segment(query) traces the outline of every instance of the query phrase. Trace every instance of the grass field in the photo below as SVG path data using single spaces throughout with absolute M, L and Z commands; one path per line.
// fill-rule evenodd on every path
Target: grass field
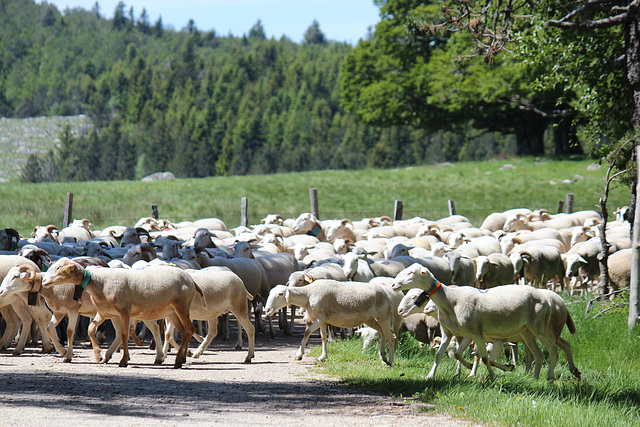
M 627 332 L 628 307 L 617 307 L 623 301 L 628 301 L 628 293 L 618 301 L 598 304 L 587 319 L 584 312 L 589 297 L 572 299 L 565 295 L 578 331 L 574 337 L 565 330 L 562 336 L 572 344 L 574 360 L 583 377 L 578 381 L 569 372 L 563 352 L 555 371 L 557 379 L 550 384 L 546 379 L 546 363 L 537 381 L 520 363 L 513 372 L 497 372 L 497 378 L 490 382 L 485 366 L 479 367 L 477 378 L 468 378 L 464 368 L 461 375 L 455 377 L 455 361 L 444 357 L 433 380 L 424 379 L 435 359 L 434 351 L 419 348 L 417 341 L 407 334 L 401 337 L 394 368 L 386 368 L 378 359 L 377 348 L 362 350 L 362 340 L 358 338 L 337 341 L 328 347 L 329 359 L 319 368 L 324 372 L 341 379 L 345 384 L 398 397 L 411 397 L 417 400 L 435 404 L 433 411 L 449 413 L 455 416 L 493 425 L 554 426 L 640 426 L 640 338 L 637 331 L 632 335 Z M 319 347 L 312 348 L 312 355 L 319 356 Z M 601 311 L 609 307 L 613 309 L 597 316 Z M 520 357 L 523 361 L 524 353 L 520 345 Z
M 595 209 L 603 186 L 606 167 L 591 170 L 592 160 L 566 161 L 525 158 L 414 167 L 384 170 L 328 171 L 251 176 L 236 176 L 149 182 L 129 181 L 35 184 L 23 184 L 12 181 L 0 184 L 2 207 L 0 211 L 0 226 L 16 228 L 21 234 L 30 233 L 35 225 L 62 224 L 67 193 L 73 193 L 73 218 L 88 218 L 97 230 L 113 224 L 133 226 L 139 218 L 151 215 L 151 204 L 157 204 L 160 217 L 174 222 L 209 217 L 219 217 L 231 228 L 240 224 L 240 202 L 242 197 L 248 197 L 249 224 L 256 224 L 269 213 L 279 213 L 286 217 L 297 217 L 300 213 L 310 211 L 309 188 L 318 188 L 320 219 L 339 218 L 357 219 L 382 215 L 393 215 L 395 200 L 403 200 L 404 218 L 419 217 L 437 219 L 448 215 L 448 199 L 454 200 L 457 214 L 466 215 L 477 227 L 489 213 L 517 207 L 544 208 L 556 213 L 559 200 L 564 200 L 569 192 L 574 195 L 574 210 Z M 611 191 L 609 208 L 612 213 L 616 207 L 629 204 L 629 190 L 623 186 Z

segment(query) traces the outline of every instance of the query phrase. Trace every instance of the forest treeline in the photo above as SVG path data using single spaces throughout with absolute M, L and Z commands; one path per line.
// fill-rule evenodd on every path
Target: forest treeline
M 355 49 L 350 44 L 327 40 L 316 20 L 310 24 L 300 44 L 282 36 L 279 40 L 267 38 L 260 20 L 241 38 L 198 29 L 192 21 L 183 29 L 166 28 L 161 18 L 151 23 L 145 10 L 135 11 L 121 2 L 114 11 L 102 11 L 98 1 L 91 10 L 69 8 L 62 13 L 53 5 L 27 0 L 0 0 L 0 117 L 22 117 L 88 114 L 93 125 L 89 132 L 75 137 L 68 128 L 61 134 L 58 148 L 44 156 L 31 155 L 21 174 L 24 182 L 135 179 L 158 171 L 170 171 L 181 178 L 330 169 L 354 169 L 366 167 L 393 167 L 447 161 L 484 159 L 517 153 L 514 135 L 474 128 L 472 121 L 448 127 L 446 115 L 439 118 L 440 129 L 405 126 L 374 126 L 346 111 L 341 100 L 340 74 L 346 57 Z

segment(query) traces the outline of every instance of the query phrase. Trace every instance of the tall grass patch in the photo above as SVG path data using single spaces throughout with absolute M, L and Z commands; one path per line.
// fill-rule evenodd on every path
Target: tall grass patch
M 559 200 L 564 200 L 569 192 L 574 195 L 574 210 L 595 209 L 599 199 L 605 170 L 589 168 L 591 160 L 563 161 L 523 158 L 497 161 L 459 163 L 452 165 L 434 165 L 394 169 L 372 169 L 352 171 L 325 171 L 252 176 L 236 176 L 149 182 L 131 181 L 81 182 L 41 184 L 22 184 L 14 182 L 0 184 L 0 194 L 3 204 L 0 214 L 0 226 L 15 228 L 24 235 L 30 233 L 35 225 L 53 224 L 61 228 L 67 192 L 73 193 L 73 218 L 88 218 L 97 230 L 114 224 L 133 226 L 139 218 L 151 215 L 150 204 L 157 204 L 161 218 L 176 222 L 212 217 L 219 217 L 231 228 L 240 224 L 240 201 L 243 196 L 249 199 L 249 224 L 256 224 L 269 213 L 278 213 L 286 217 L 297 217 L 300 213 L 310 211 L 309 188 L 317 188 L 321 219 L 344 218 L 357 219 L 393 214 L 395 200 L 403 200 L 404 218 L 419 217 L 437 219 L 448 215 L 448 199 L 454 200 L 457 213 L 466 216 L 478 227 L 489 213 L 518 207 L 543 208 L 555 214 Z M 610 210 L 629 203 L 629 189 L 621 187 L 613 190 L 610 196 Z
M 557 369 L 555 382 L 546 381 L 546 361 L 538 381 L 533 379 L 531 372 L 526 372 L 520 361 L 513 372 L 497 371 L 497 379 L 490 381 L 485 366 L 479 367 L 477 378 L 467 378 L 468 371 L 463 367 L 461 375 L 455 376 L 455 361 L 445 356 L 433 380 L 425 380 L 435 358 L 435 352 L 426 348 L 421 348 L 415 340 L 406 334 L 401 337 L 393 369 L 386 367 L 378 360 L 377 347 L 363 351 L 361 339 L 355 338 L 330 344 L 328 361 L 321 365 L 324 372 L 339 378 L 346 384 L 370 391 L 388 394 L 400 398 L 409 397 L 436 405 L 433 410 L 494 425 L 559 426 L 585 426 L 602 425 L 633 426 L 640 425 L 640 336 L 627 333 L 627 308 L 615 308 L 620 301 L 597 304 L 588 318 L 584 316 L 588 298 L 567 299 L 577 329 L 577 335 L 571 335 L 565 330 L 562 336 L 572 344 L 575 363 L 582 373 L 582 378 L 578 380 L 568 371 L 564 354 L 561 350 Z M 520 360 L 524 360 L 524 352 L 520 344 Z M 610 307 L 615 307 L 599 315 L 600 311 Z M 319 351 L 314 348 L 311 355 Z

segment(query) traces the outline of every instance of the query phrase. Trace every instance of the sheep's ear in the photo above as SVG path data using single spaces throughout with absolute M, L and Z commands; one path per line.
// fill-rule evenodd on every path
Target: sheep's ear
M 290 301 L 290 293 L 288 289 L 285 289 L 284 294 L 285 300 L 288 304 Z
M 313 282 L 313 280 L 312 276 L 308 275 L 309 274 L 305 274 L 303 275 L 304 281 L 308 284 L 309 284 Z

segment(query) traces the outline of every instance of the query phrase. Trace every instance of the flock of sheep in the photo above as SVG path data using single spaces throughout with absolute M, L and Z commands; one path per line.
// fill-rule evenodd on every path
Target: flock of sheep
M 29 239 L 8 228 L 0 231 L 0 313 L 4 321 L 0 351 L 15 345 L 13 355 L 20 355 L 30 339 L 39 336 L 44 353 L 56 350 L 66 363 L 72 361 L 74 336 L 80 315 L 92 319 L 87 330 L 97 362 L 107 363 L 117 349 L 122 348 L 121 367 L 129 362 L 129 337 L 141 346 L 135 323 L 142 321 L 154 337 L 157 363 L 163 363 L 171 345 L 178 349 L 174 366 L 179 369 L 189 356 L 200 357 L 220 330 L 227 336 L 229 311 L 239 324 L 236 348 L 243 348 L 243 329 L 248 339 L 247 363 L 254 357 L 255 331 L 265 332 L 264 313 L 272 336 L 276 335 L 271 316 L 280 313 L 279 326 L 291 335 L 297 307 L 303 314 L 307 327 L 296 357 L 301 360 L 310 335 L 320 328 L 323 349 L 319 361 L 327 359 L 327 340 L 334 327 L 351 329 L 366 325 L 358 330 L 367 343 L 373 333 L 380 335 L 380 359 L 392 366 L 398 336 L 405 331 L 429 345 L 441 344 L 428 377 L 432 377 L 444 353 L 457 341 L 454 357 L 474 374 L 481 359 L 493 379 L 492 366 L 508 371 L 514 366 L 497 363 L 504 344 L 524 342 L 528 367 L 535 361 L 534 376 L 539 377 L 543 356 L 538 341 L 549 353 L 548 379 L 553 381 L 559 348 L 565 352 L 570 371 L 578 378 L 569 343 L 560 336 L 565 326 L 575 334 L 574 322 L 557 290 L 588 291 L 599 275 L 600 215 L 594 211 L 552 215 L 543 210 L 515 209 L 489 215 L 480 227 L 474 227 L 465 216 L 454 215 L 434 221 L 420 218 L 393 221 L 387 217 L 320 221 L 307 212 L 295 219 L 269 214 L 260 225 L 229 229 L 217 218 L 178 223 L 144 217 L 133 227 L 115 226 L 93 231 L 88 220 L 76 220 L 69 227 L 37 226 Z M 630 262 L 629 223 L 619 218 L 607 224 L 607 235 L 612 247 L 608 264 L 613 288 L 628 286 Z M 114 324 L 115 339 L 103 355 L 96 329 L 108 318 Z M 68 316 L 66 348 L 60 343 L 56 326 Z M 473 343 L 476 347 L 477 360 L 472 364 L 462 357 L 463 350 Z M 195 320 L 207 322 L 206 336 L 196 333 Z M 188 345 L 194 336 L 201 344 L 191 353 Z M 175 342 L 175 329 L 180 333 L 181 343 Z

